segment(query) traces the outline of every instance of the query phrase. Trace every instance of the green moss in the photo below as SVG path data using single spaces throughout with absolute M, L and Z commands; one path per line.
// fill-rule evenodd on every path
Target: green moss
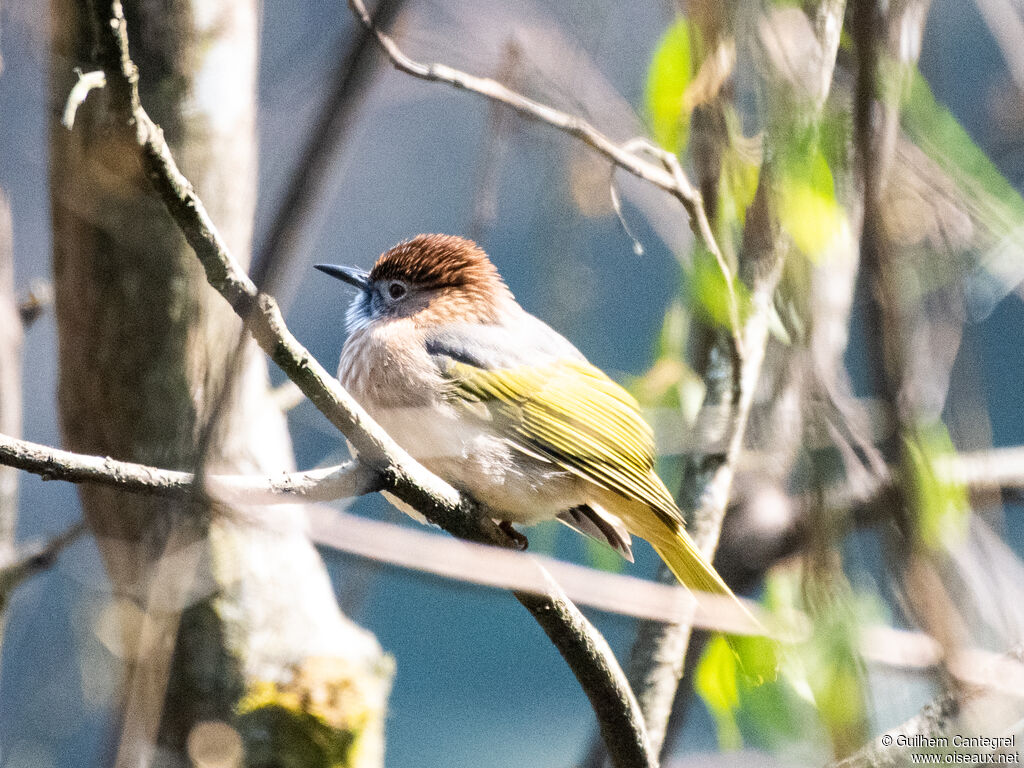
M 265 703 L 242 714 L 238 720 L 238 727 L 246 747 L 246 768 L 346 768 L 352 764 L 354 748 L 359 735 L 356 730 L 335 727 L 319 716 L 286 703 Z
M 372 669 L 367 670 L 344 659 L 312 657 L 293 669 L 293 677 L 287 682 L 262 681 L 249 686 L 247 693 L 237 706 L 235 723 L 246 746 L 246 768 L 355 768 L 376 763 L 379 737 L 388 684 L 394 672 L 393 659 L 385 657 Z

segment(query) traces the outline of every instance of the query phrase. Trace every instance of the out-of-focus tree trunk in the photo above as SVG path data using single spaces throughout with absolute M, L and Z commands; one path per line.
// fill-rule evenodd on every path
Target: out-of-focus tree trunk
M 22 325 L 14 292 L 11 217 L 6 197 L 0 189 L 0 433 L 15 437 L 20 436 L 21 424 L 21 359 Z M 17 511 L 18 471 L 8 467 L 0 467 L 0 562 L 13 554 Z M 2 636 L 2 615 L 0 615 L 0 636 Z
M 382 723 L 392 668 L 373 637 L 340 614 L 323 564 L 305 535 L 302 509 L 282 506 L 261 510 L 198 497 L 188 504 L 130 496 L 106 489 L 82 487 L 81 499 L 115 591 L 126 651 L 125 707 L 117 754 L 118 766 L 147 764 L 154 753 L 157 765 L 209 764 L 210 752 L 220 752 L 223 766 L 242 748 L 249 766 L 380 765 L 383 751 Z M 103 91 L 95 91 L 80 110 L 73 132 L 51 123 L 50 145 L 55 287 L 60 359 L 59 406 L 65 441 L 73 450 L 177 469 L 196 469 L 203 426 L 210 422 L 241 326 L 229 307 L 206 283 L 199 264 L 150 188 L 131 138 L 109 120 Z M 179 0 L 161 3 L 139 1 L 125 4 L 133 58 L 140 68 L 142 104 L 162 127 L 181 168 L 192 181 L 236 256 L 247 259 L 255 197 L 255 96 L 257 3 L 234 0 Z M 269 475 L 294 468 L 286 421 L 269 396 L 266 363 L 252 344 L 245 351 L 232 397 L 223 404 L 205 455 L 205 470 Z M 94 40 L 87 2 L 52 0 L 51 115 L 60 115 L 76 67 L 87 69 Z

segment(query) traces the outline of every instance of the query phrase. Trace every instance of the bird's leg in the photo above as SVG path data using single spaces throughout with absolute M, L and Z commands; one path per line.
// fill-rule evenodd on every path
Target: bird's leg
M 507 521 L 498 521 L 499 528 L 514 542 L 515 548 L 520 551 L 525 551 L 528 546 L 528 540 L 526 536 L 514 528 L 511 522 Z

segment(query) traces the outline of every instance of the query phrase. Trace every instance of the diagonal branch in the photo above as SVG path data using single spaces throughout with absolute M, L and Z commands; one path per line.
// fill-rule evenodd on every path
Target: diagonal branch
M 235 260 L 187 179 L 180 173 L 160 130 L 140 104 L 137 85 L 138 72 L 129 55 L 127 28 L 120 0 L 112 0 L 103 12 L 96 3 L 96 27 L 100 34 L 97 58 L 106 74 L 112 109 L 125 125 L 133 129 L 147 175 L 203 266 L 209 282 L 247 323 L 256 341 L 313 403 L 348 439 L 367 468 L 376 473 L 387 490 L 454 535 L 479 542 L 510 546 L 509 538 L 473 503 L 431 473 L 402 450 L 291 334 L 274 299 L 260 292 Z M 639 710 L 619 665 L 598 633 L 554 587 L 546 596 L 515 595 L 537 620 L 568 663 L 592 703 L 615 764 L 621 768 L 656 765 Z
M 731 273 L 715 238 L 699 191 L 687 178 L 674 155 L 665 152 L 643 139 L 618 144 L 577 114 L 573 115 L 529 98 L 491 78 L 479 77 L 441 63 L 422 63 L 406 55 L 392 38 L 375 25 L 362 0 L 348 0 L 349 6 L 367 30 L 372 33 L 387 56 L 398 70 L 423 80 L 445 83 L 459 89 L 476 93 L 498 103 L 505 104 L 524 117 L 549 125 L 583 142 L 617 166 L 670 194 L 682 204 L 687 212 L 692 230 L 716 260 L 726 278 L 733 337 L 739 353 L 739 307 L 733 288 Z M 655 154 L 663 163 L 655 164 L 642 158 L 636 150 Z

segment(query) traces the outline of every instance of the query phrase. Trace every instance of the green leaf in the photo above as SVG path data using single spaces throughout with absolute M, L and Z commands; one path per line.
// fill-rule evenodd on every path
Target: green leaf
M 722 171 L 719 184 L 720 214 L 723 223 L 740 226 L 744 224 L 747 211 L 754 199 L 758 184 L 760 172 L 760 163 L 750 159 L 740 152 L 730 149 L 722 155 Z
M 779 677 L 779 648 L 776 641 L 760 636 L 743 636 L 731 637 L 715 636 L 708 644 L 695 672 L 694 687 L 716 721 L 719 742 L 722 749 L 737 749 L 743 746 L 744 733 L 761 746 L 769 747 L 781 742 L 783 735 L 795 737 L 799 731 L 793 708 L 807 710 L 807 705 L 798 703 L 786 684 Z
M 964 485 L 948 481 L 936 472 L 933 463 L 937 457 L 954 455 L 955 451 L 952 441 L 944 424 L 937 422 L 927 425 L 919 425 L 914 436 L 906 444 L 912 478 L 910 484 L 918 514 L 918 529 L 921 540 L 929 549 L 938 550 L 962 540 L 966 536 L 969 511 L 968 491 Z
M 688 20 L 680 17 L 663 35 L 654 52 L 648 72 L 645 100 L 654 137 L 657 143 L 670 152 L 678 154 L 685 148 L 689 129 L 689 115 L 686 111 L 683 97 L 693 77 L 694 70 L 692 33 Z
M 911 139 L 935 162 L 945 169 L 957 181 L 1004 203 L 1003 208 L 1018 225 L 1024 218 L 1024 200 L 947 109 L 936 101 L 924 76 L 915 70 L 909 88 L 909 94 L 904 104 L 901 123 Z
M 693 254 L 693 264 L 689 274 L 689 288 L 694 309 L 701 312 L 705 320 L 726 328 L 730 328 L 729 302 L 730 304 L 729 285 L 717 261 L 705 248 L 698 246 Z M 743 283 L 733 278 L 732 287 L 739 307 L 740 321 L 746 316 L 750 305 L 749 291 Z
M 738 658 L 724 636 L 716 635 L 709 642 L 696 669 L 694 680 L 695 690 L 705 703 L 717 723 L 719 746 L 724 750 L 741 748 L 743 744 L 742 737 L 736 717 L 740 702 L 738 678 Z
M 824 154 L 815 142 L 806 155 L 802 149 L 795 152 L 787 152 L 782 164 L 778 182 L 778 211 L 780 224 L 790 236 L 798 249 L 813 261 L 818 261 L 845 224 L 844 212 L 836 199 L 833 176 Z
M 779 750 L 797 743 L 830 741 L 838 755 L 863 742 L 866 712 L 858 647 L 859 628 L 866 623 L 879 621 L 880 607 L 875 596 L 831 585 L 823 605 L 811 613 L 814 623 L 804 638 L 784 645 L 763 637 L 715 638 L 709 645 L 696 670 L 694 685 L 716 722 L 722 748 L 737 746 L 745 741 L 756 748 Z M 797 571 L 777 571 L 768 577 L 762 604 L 781 622 L 795 611 L 807 611 L 804 582 Z

